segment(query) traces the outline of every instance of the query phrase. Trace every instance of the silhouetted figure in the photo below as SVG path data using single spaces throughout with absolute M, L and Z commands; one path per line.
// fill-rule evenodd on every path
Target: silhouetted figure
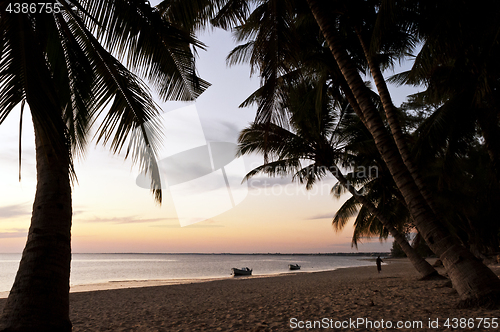
M 379 255 L 377 259 L 376 258 L 376 262 L 378 273 L 382 272 L 381 271 L 381 264 L 383 261 L 380 257 Z

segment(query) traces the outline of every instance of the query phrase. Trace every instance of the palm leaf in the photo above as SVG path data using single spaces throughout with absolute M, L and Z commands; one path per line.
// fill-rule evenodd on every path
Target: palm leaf
M 361 204 L 356 200 L 354 196 L 350 197 L 339 209 L 336 213 L 332 221 L 332 224 L 335 230 L 335 231 L 339 232 L 343 230 L 352 217 L 356 216 L 358 214 Z
M 210 84 L 196 75 L 194 57 L 189 45 L 195 48 L 201 48 L 205 46 L 193 36 L 177 28 L 162 18 L 160 12 L 152 8 L 149 4 L 139 0 L 128 1 L 122 0 L 113 1 L 103 1 L 96 5 L 93 1 L 86 1 L 83 6 L 89 11 L 90 15 L 100 22 L 102 26 L 94 28 L 98 40 L 102 40 L 105 46 L 110 52 L 125 57 L 129 68 L 144 76 L 158 92 L 159 97 L 165 100 L 195 100 Z
M 111 148 L 114 153 L 119 153 L 132 133 L 125 158 L 131 153 L 132 161 L 138 164 L 145 174 L 151 175 L 152 183 L 151 189 L 157 201 L 161 203 L 161 184 L 156 156 L 159 147 L 160 127 L 156 117 L 159 113 L 146 86 L 133 74 L 108 52 L 107 52 L 85 26 L 77 15 L 70 14 L 73 22 L 73 28 L 81 37 L 82 45 L 92 62 L 95 79 L 93 83 L 93 96 L 91 100 L 95 106 L 90 109 L 91 118 L 96 119 L 104 112 L 104 108 L 112 99 L 112 103 L 96 133 L 97 143 L 101 141 L 105 144 L 111 139 Z
M 2 34 L 2 59 L 0 63 L 0 74 L 3 82 L 0 92 L 1 107 L 0 114 L 0 123 L 4 121 L 14 106 L 24 100 L 29 104 L 36 132 L 46 150 L 50 147 L 59 152 L 56 156 L 71 163 L 71 152 L 69 148 L 69 143 L 67 130 L 61 117 L 62 109 L 51 74 L 46 65 L 46 60 L 38 42 L 37 36 L 32 23 L 27 15 L 8 15 L 0 17 L 1 25 L 10 27 Z M 32 45 L 29 49 L 25 45 Z M 53 152 L 45 150 L 47 154 Z

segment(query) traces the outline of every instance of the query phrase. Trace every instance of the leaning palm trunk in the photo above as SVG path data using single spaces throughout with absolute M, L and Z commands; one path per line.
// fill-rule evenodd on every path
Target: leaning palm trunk
M 27 241 L 16 277 L 4 310 L 1 323 L 1 331 L 24 331 L 28 332 L 61 331 L 71 331 L 72 327 L 69 317 L 69 280 L 71 255 L 70 240 L 70 232 L 72 216 L 72 203 L 69 173 L 68 151 L 61 151 L 47 143 L 48 139 L 40 137 L 40 133 L 35 130 L 37 178 L 37 186 L 30 228 Z
M 311 10 L 323 34 L 340 69 L 356 99 L 367 125 L 369 131 L 374 139 L 377 148 L 388 168 L 399 190 L 403 196 L 417 228 L 433 252 L 440 257 L 455 288 L 463 301 L 467 303 L 489 301 L 493 297 L 497 299 L 500 293 L 500 279 L 488 268 L 474 257 L 439 221 L 423 197 L 404 163 L 392 138 L 387 132 L 379 115 L 368 94 L 367 89 L 345 48 L 341 44 L 334 26 L 326 8 L 322 8 L 324 2 L 320 0 L 307 0 Z
M 372 76 L 374 80 L 391 132 L 399 152 L 402 158 L 404 163 L 424 198 L 435 214 L 437 211 L 434 202 L 417 168 L 409 151 L 407 140 L 403 132 L 396 108 L 393 102 L 388 88 L 379 65 L 375 63 L 359 31 L 357 31 L 358 38 L 360 42 Z
M 373 215 L 378 219 L 394 238 L 406 255 L 417 271 L 419 272 L 423 279 L 428 279 L 439 276 L 438 272 L 421 256 L 416 251 L 408 242 L 401 232 L 399 232 L 385 216 L 374 206 L 372 202 L 358 192 L 347 180 L 336 166 L 331 172 L 334 177 L 336 177 L 340 184 L 350 192 L 356 200 L 364 206 Z

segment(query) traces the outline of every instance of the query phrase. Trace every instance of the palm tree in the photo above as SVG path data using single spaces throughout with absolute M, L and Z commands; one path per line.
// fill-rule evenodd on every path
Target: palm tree
M 363 23 L 355 25 L 355 30 L 364 55 L 367 61 L 367 65 L 376 86 L 390 130 L 403 161 L 427 203 L 436 214 L 437 208 L 426 186 L 409 150 L 408 136 L 404 133 L 400 119 L 401 115 L 393 102 L 386 82 L 383 76 L 382 68 L 392 64 L 383 63 L 387 61 L 393 62 L 393 58 L 402 58 L 414 49 L 416 42 L 415 33 L 414 29 L 409 29 L 412 25 L 408 23 L 406 19 L 405 10 L 400 10 L 396 12 L 387 13 L 386 7 L 390 7 L 391 11 L 395 11 L 394 6 L 385 6 L 381 5 L 381 7 L 371 6 L 371 15 L 376 17 L 372 21 L 372 26 L 370 26 L 370 20 L 364 20 Z M 379 22 L 387 19 L 387 15 L 393 19 L 388 22 Z M 397 17 L 398 22 L 394 23 L 395 17 Z
M 351 199 L 356 201 L 369 211 L 398 242 L 423 278 L 430 278 L 438 275 L 435 269 L 419 255 L 415 251 L 408 243 L 403 234 L 396 229 L 393 224 L 380 209 L 376 207 L 368 197 L 360 194 L 346 178 L 335 164 L 346 156 L 346 148 L 341 138 L 340 128 L 349 114 L 342 114 L 345 110 L 345 105 L 334 101 L 326 92 L 328 89 L 324 87 L 318 90 L 325 92 L 322 97 L 318 97 L 318 93 L 311 83 L 294 81 L 293 87 L 280 87 L 285 100 L 283 106 L 288 111 L 293 132 L 274 124 L 270 125 L 255 123 L 241 132 L 239 140 L 239 154 L 246 154 L 254 152 L 267 153 L 274 159 L 270 162 L 266 162 L 248 173 L 246 180 L 261 172 L 272 176 L 293 174 L 296 179 L 305 184 L 308 189 L 312 187 L 316 181 L 330 173 L 338 180 L 340 185 L 353 195 Z M 340 117 L 335 114 L 337 110 L 330 107 L 330 105 L 344 106 Z M 313 163 L 302 168 L 302 161 L 308 160 Z M 334 218 L 334 224 L 337 229 L 341 228 Z M 263 136 L 268 132 L 268 137 Z M 313 110 L 320 107 L 318 111 Z
M 286 119 L 287 108 L 283 106 L 284 93 L 280 87 L 285 80 L 299 80 L 301 76 L 313 72 L 313 76 L 318 80 L 318 91 L 322 91 L 321 79 L 333 80 L 332 83 L 345 87 L 347 84 L 340 74 L 338 67 L 332 64 L 333 56 L 324 51 L 318 36 L 318 27 L 304 1 L 292 1 L 272 0 L 258 3 L 257 7 L 248 16 L 242 25 L 236 27 L 235 32 L 236 40 L 245 43 L 236 47 L 228 56 L 228 63 L 233 64 L 243 62 L 249 62 L 253 72 L 258 70 L 262 81 L 262 87 L 245 101 L 241 106 L 245 106 L 253 102 L 257 103 L 258 107 L 256 118 L 257 124 L 263 124 L 266 130 L 262 131 L 264 146 L 267 146 L 271 128 L 275 123 L 286 125 Z M 214 23 L 225 26 L 224 16 Z M 265 163 L 267 160 L 267 148 L 263 149 Z M 423 274 L 435 272 L 424 269 Z M 310 111 L 318 114 L 317 110 Z
M 342 193 L 349 191 L 350 187 L 362 187 L 357 191 L 363 194 L 364 201 L 360 200 L 358 195 L 354 195 L 345 202 L 337 212 L 333 220 L 333 224 L 336 230 L 341 230 L 353 216 L 357 216 L 354 222 L 354 230 L 352 238 L 352 245 L 357 247 L 357 243 L 363 236 L 378 236 L 382 239 L 388 237 L 388 232 L 384 225 L 392 225 L 402 235 L 415 230 L 409 211 L 388 170 L 378 152 L 368 131 L 354 114 L 349 121 L 346 116 L 342 130 L 342 140 L 346 142 L 344 156 L 351 156 L 349 164 L 354 170 L 345 176 L 346 180 L 342 181 L 348 186 L 340 186 L 340 181 L 334 189 L 336 197 L 340 198 Z M 406 237 L 395 243 L 403 243 L 400 247 L 408 246 Z M 377 169 L 376 174 L 364 171 L 368 169 Z M 379 220 L 378 215 L 385 219 L 383 223 Z M 428 276 L 433 278 L 437 277 L 437 273 Z M 409 121 L 405 119 L 404 124 Z M 430 164 L 430 159 L 426 162 Z M 360 178 L 359 174 L 364 174 Z
M 104 119 L 98 130 L 97 140 L 106 143 L 111 140 L 110 146 L 113 152 L 120 152 L 128 140 L 127 155 L 151 177 L 151 188 L 156 200 L 161 203 L 161 190 L 155 153 L 160 139 L 160 127 L 155 118 L 158 111 L 146 86 L 111 53 L 122 54 L 126 49 L 129 67 L 145 76 L 153 85 L 162 99 L 175 99 L 190 100 L 195 98 L 209 85 L 196 76 L 191 46 L 202 47 L 190 34 L 177 29 L 146 3 L 138 0 L 110 0 L 102 2 L 67 0 L 59 2 L 60 6 L 46 7 L 22 14 L 13 12 L 8 1 L 0 2 L 0 125 L 18 104 L 29 106 L 35 131 L 37 186 L 30 228 L 17 275 L 2 316 L 1 331 L 72 331 L 69 316 L 69 282 L 71 251 L 71 224 L 72 214 L 71 181 L 76 179 L 73 167 L 73 156 L 82 152 L 88 142 L 89 128 L 102 113 Z
M 460 99 L 459 104 L 473 114 L 480 129 L 490 156 L 492 168 L 496 175 L 496 181 L 500 182 L 500 128 L 498 116 L 499 112 L 498 85 L 498 77 L 500 73 L 500 69 L 496 60 L 500 51 L 500 41 L 498 33 L 500 7 L 497 1 L 483 0 L 478 2 L 466 1 L 451 4 L 446 2 L 435 3 L 421 8 L 421 13 L 417 24 L 419 33 L 422 37 L 424 42 L 411 71 L 398 75 L 393 80 L 399 83 L 418 84 L 427 86 L 426 97 L 427 103 L 440 104 Z M 468 18 L 464 21 L 460 13 L 468 13 Z M 470 116 L 463 120 L 470 121 Z
M 400 247 L 421 276 L 421 280 L 427 280 L 444 279 L 409 243 L 403 231 L 399 229 L 402 222 L 409 222 L 404 218 L 408 218 L 408 210 L 398 199 L 384 200 L 380 200 L 377 206 L 373 203 L 365 187 L 360 191 L 355 190 L 353 184 L 336 169 L 335 176 L 343 188 L 351 193 L 352 197 L 345 202 L 336 214 L 332 222 L 336 230 L 342 230 L 349 219 L 355 215 L 354 232 L 352 238 L 353 245 L 357 247 L 357 243 L 361 237 L 366 236 L 378 235 L 382 238 L 387 238 L 388 234 L 392 235 L 395 241 Z M 333 188 L 337 192 L 339 187 Z
M 478 258 L 485 258 L 484 254 L 498 252 L 498 226 L 496 222 L 496 206 L 498 206 L 500 189 L 496 180 L 485 144 L 481 142 L 476 121 L 476 114 L 470 111 L 469 105 L 465 100 L 469 97 L 465 94 L 460 96 L 455 96 L 437 108 L 428 110 L 431 114 L 420 120 L 420 125 L 415 129 L 413 151 L 418 158 L 419 166 L 425 165 L 426 169 L 425 179 L 427 183 L 432 183 L 430 187 L 436 200 L 442 208 L 441 216 L 446 223 L 448 228 L 460 238 L 464 245 L 470 249 Z M 415 114 L 422 105 L 417 102 L 421 96 L 415 96 L 410 103 L 405 103 L 404 108 Z
M 342 129 L 342 135 L 348 143 L 344 147 L 344 156 L 350 156 L 348 164 L 353 170 L 345 175 L 345 183 L 355 187 L 362 196 L 369 201 L 369 205 L 373 205 L 387 221 L 387 223 L 393 225 L 401 233 L 411 222 L 407 208 L 390 175 L 379 155 L 371 137 L 361 122 L 350 120 Z M 333 224 L 338 232 L 343 229 L 351 218 L 356 216 L 354 223 L 354 230 L 352 238 L 352 245 L 356 247 L 359 240 L 365 236 L 379 236 L 381 240 L 386 239 L 389 234 L 386 229 L 374 214 L 353 195 L 339 208 L 333 220 Z M 333 189 L 334 196 L 340 199 L 349 188 L 342 186 L 339 182 Z M 375 174 L 370 170 L 376 170 Z
M 500 176 L 500 130 L 499 119 L 498 78 L 500 73 L 497 60 L 500 46 L 498 33 L 499 25 L 499 2 L 484 0 L 479 2 L 463 1 L 457 3 L 445 2 L 438 2 L 421 6 L 416 24 L 418 34 L 422 36 L 423 42 L 422 49 L 416 57 L 412 70 L 392 77 L 392 82 L 425 86 L 426 90 L 413 97 L 407 105 L 420 107 L 424 106 L 431 109 L 430 114 L 419 129 L 418 153 L 425 157 L 425 151 L 432 147 L 431 151 L 445 155 L 448 167 L 455 156 L 460 156 L 461 163 L 456 163 L 448 171 L 464 182 L 454 188 L 466 196 L 470 196 L 462 189 L 480 183 L 485 176 L 489 177 L 473 196 L 489 192 L 487 200 L 476 201 L 474 208 L 468 210 L 478 212 L 476 208 L 480 205 L 486 208 L 480 213 L 484 217 L 474 221 L 475 230 L 479 226 L 491 229 L 482 222 L 491 218 L 485 218 L 485 211 L 490 211 L 487 206 L 495 206 Z M 489 166 L 493 172 L 483 168 L 481 173 L 471 173 L 471 168 L 467 166 L 467 172 L 460 174 L 453 171 L 463 169 L 470 155 L 476 155 L 476 161 L 482 160 L 481 154 L 484 147 L 488 153 L 490 160 Z M 467 222 L 460 222 L 463 218 L 457 217 L 449 222 L 449 225 L 468 224 L 473 220 L 468 212 Z M 465 186 L 467 178 L 466 174 L 474 174 L 475 182 Z M 470 234 L 462 233 L 462 238 L 470 236 L 472 240 L 477 231 L 470 230 Z M 423 165 L 432 159 L 419 158 L 419 164 Z M 464 203 L 456 205 L 456 212 L 469 204 Z M 474 244 L 484 248 L 485 241 Z M 473 170 L 478 170 L 481 165 L 478 161 Z M 467 21 L 462 18 L 462 13 L 467 13 Z M 476 139 L 482 135 L 483 145 Z M 482 254 L 474 249 L 476 255 Z M 495 235 L 499 232 L 488 232 Z M 465 147 L 467 152 L 461 152 Z
M 377 148 L 389 169 L 394 180 L 405 200 L 416 226 L 432 250 L 441 258 L 456 289 L 463 301 L 468 303 L 479 302 L 495 297 L 500 293 L 500 281 L 496 275 L 476 258 L 452 236 L 439 220 L 423 196 L 404 162 L 392 136 L 386 131 L 381 118 L 373 104 L 368 97 L 368 92 L 351 57 L 346 49 L 335 24 L 338 16 L 339 3 L 335 2 L 327 4 L 317 0 L 307 0 L 311 10 L 333 55 L 353 94 L 359 107 L 360 117 L 365 123 L 375 141 Z
M 408 207 L 417 228 L 430 247 L 442 260 L 456 289 L 465 302 L 480 302 L 500 293 L 500 280 L 485 266 L 476 259 L 446 228 L 435 213 L 435 208 L 426 191 L 408 160 L 405 150 L 397 147 L 404 147 L 401 132 L 395 119 L 394 109 L 387 108 L 391 105 L 387 102 L 385 112 L 391 119 L 392 133 L 388 132 L 382 119 L 359 72 L 360 59 L 374 56 L 372 52 L 364 53 L 354 30 L 360 26 L 353 19 L 359 20 L 358 10 L 363 14 L 367 12 L 377 14 L 382 13 L 380 4 L 396 6 L 394 1 L 345 1 L 339 0 L 327 2 L 319 0 L 286 1 L 282 0 L 254 1 L 227 0 L 225 8 L 241 8 L 238 19 L 246 21 L 253 13 L 248 14 L 249 4 L 255 3 L 258 8 L 269 8 L 271 14 L 285 14 L 267 21 L 277 24 L 270 26 L 272 33 L 268 33 L 271 48 L 267 52 L 260 48 L 260 57 L 255 58 L 261 68 L 267 68 L 261 72 L 263 90 L 267 92 L 268 98 L 263 98 L 256 119 L 270 126 L 271 121 L 280 119 L 280 109 L 275 102 L 281 98 L 272 84 L 280 83 L 276 76 L 284 66 L 290 67 L 288 62 L 280 61 L 283 51 L 277 46 L 290 39 L 287 32 L 273 30 L 276 26 L 288 27 L 295 20 L 305 20 L 303 6 L 306 2 L 345 80 L 339 82 L 345 96 L 374 139 L 376 146 L 391 174 Z M 212 22 L 223 27 L 229 27 L 237 22 L 232 10 L 224 12 Z M 425 7 L 425 2 L 410 2 L 402 4 L 417 15 L 421 7 Z M 254 20 L 249 21 L 255 26 L 264 16 L 256 15 Z M 250 57 L 251 52 L 243 52 L 239 55 Z M 269 60 L 264 55 L 275 57 Z M 370 67 L 377 69 L 376 63 Z M 379 21 L 384 24 L 385 19 Z M 367 10 L 372 7 L 376 10 Z M 268 135 L 266 130 L 264 138 Z

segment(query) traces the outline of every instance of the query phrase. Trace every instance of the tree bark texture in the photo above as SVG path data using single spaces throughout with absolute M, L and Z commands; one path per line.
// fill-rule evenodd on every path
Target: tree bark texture
M 427 203 L 435 213 L 438 213 L 434 203 L 434 201 L 427 189 L 425 184 L 414 162 L 408 147 L 408 143 L 402 129 L 401 123 L 399 119 L 397 109 L 393 102 L 388 88 L 379 65 L 373 59 L 361 34 L 357 32 L 358 37 L 367 61 L 370 71 L 375 83 L 391 132 L 393 138 L 404 163 Z
M 70 238 L 72 211 L 71 185 L 69 175 L 69 159 L 67 151 L 58 151 L 43 138 L 35 128 L 37 183 L 36 193 L 27 241 L 16 277 L 3 312 L 0 331 L 24 331 L 28 332 L 63 331 L 71 331 L 72 327 L 69 317 L 69 284 L 71 255 Z

